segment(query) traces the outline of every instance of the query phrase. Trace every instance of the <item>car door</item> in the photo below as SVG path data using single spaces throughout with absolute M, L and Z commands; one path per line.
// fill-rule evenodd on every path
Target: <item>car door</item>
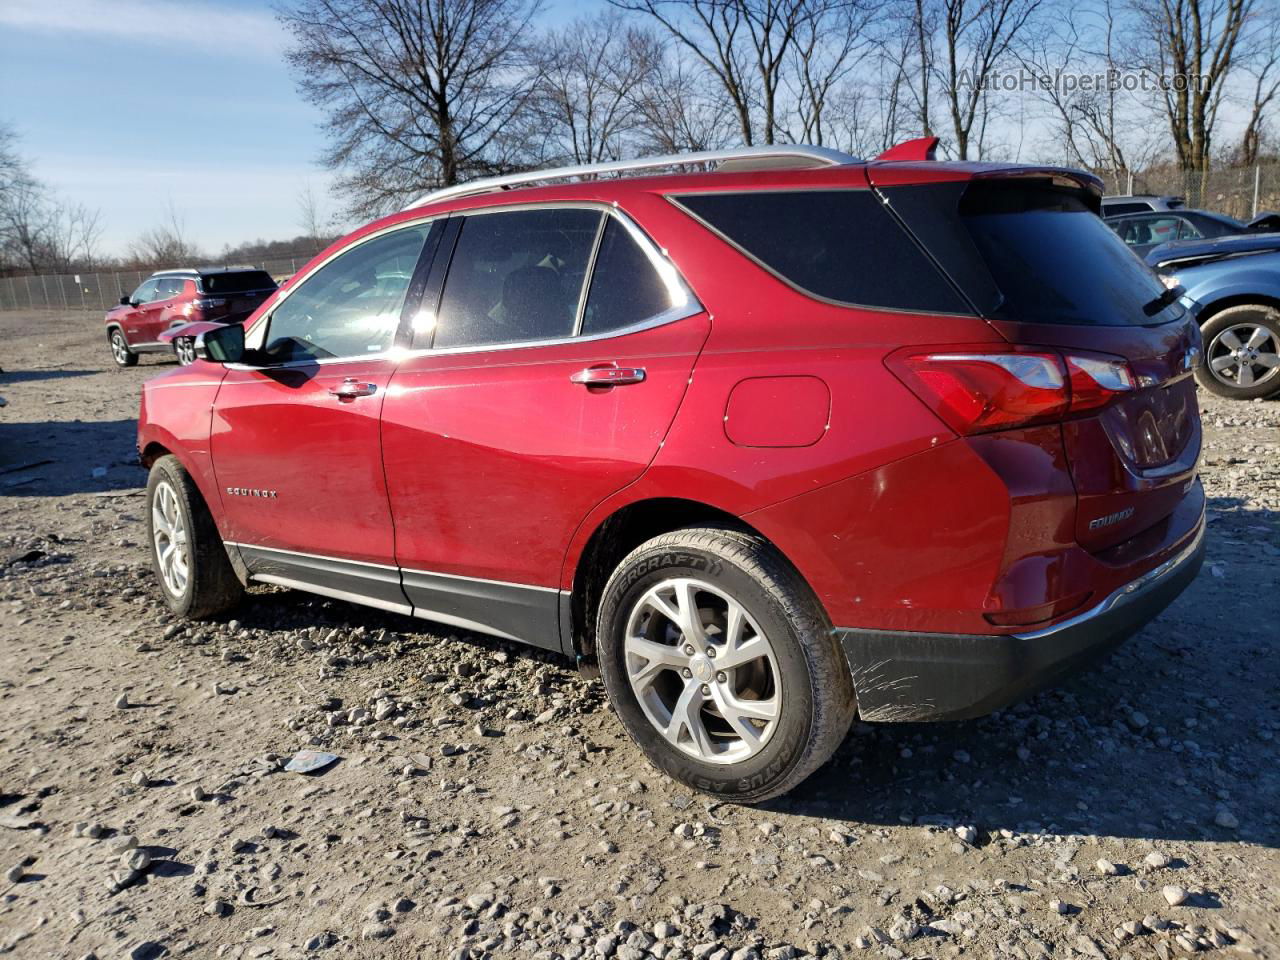
M 154 300 L 148 306 L 148 310 L 140 325 L 142 335 L 147 342 L 158 342 L 160 333 L 171 325 L 174 306 L 181 307 L 180 298 L 185 282 L 182 278 L 160 278 L 157 283 Z
M 127 340 L 134 346 L 155 341 L 155 337 L 148 336 L 149 322 L 158 293 L 159 279 L 152 278 L 145 281 L 130 295 L 130 308 L 121 321 Z
M 423 221 L 362 238 L 295 283 L 246 336 L 246 363 L 230 366 L 214 402 L 210 447 L 225 519 L 224 539 L 237 546 L 253 577 L 408 613 L 394 565 L 393 532 L 381 459 L 379 418 L 394 366 L 394 348 L 404 315 L 422 294 L 420 286 L 411 293 L 409 279 L 428 252 L 431 223 Z
M 596 207 L 562 207 L 478 212 L 449 221 L 456 237 L 446 275 L 433 278 L 441 293 L 416 319 L 414 349 L 398 368 L 382 410 L 384 462 L 404 588 L 418 615 L 558 649 L 559 581 L 568 540 L 590 508 L 640 476 L 659 448 L 686 388 L 696 356 L 709 333 L 709 319 L 653 244 L 625 216 Z

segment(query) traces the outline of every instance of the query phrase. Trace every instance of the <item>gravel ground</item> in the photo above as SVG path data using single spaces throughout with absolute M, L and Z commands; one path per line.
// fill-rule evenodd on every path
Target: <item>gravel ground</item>
M 1233 404 L 1202 395 L 1207 431 L 1203 468 L 1209 499 L 1208 563 L 1198 581 L 1165 613 L 1101 667 L 992 718 L 952 725 L 856 725 L 834 760 L 792 795 L 760 809 L 725 805 L 674 785 L 648 767 L 609 712 L 599 682 L 581 679 L 562 658 L 290 591 L 257 589 L 233 620 L 195 627 L 172 620 L 159 600 L 147 559 L 133 429 L 140 383 L 173 361 L 147 356 L 134 371 L 111 366 L 98 317 L 2 313 L 0 333 L 0 535 L 0 952 L 25 957 L 484 957 L 757 960 L 803 956 L 866 957 L 1138 958 L 1204 951 L 1280 958 L 1280 668 L 1276 560 L 1280 547 L 1280 403 Z M 283 772 L 282 761 L 301 748 L 327 749 L 342 759 L 317 775 Z

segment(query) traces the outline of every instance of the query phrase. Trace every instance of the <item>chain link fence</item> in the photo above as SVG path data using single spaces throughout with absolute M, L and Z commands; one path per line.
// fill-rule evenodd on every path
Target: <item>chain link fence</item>
M 1188 207 L 1215 211 L 1246 222 L 1264 211 L 1280 211 L 1280 162 L 1244 167 L 1230 167 L 1211 169 L 1203 173 L 1172 168 L 1148 170 L 1140 173 L 1131 173 L 1099 170 L 1094 172 L 1103 179 L 1107 194 L 1145 194 L 1182 196 Z
M 0 278 L 0 310 L 56 309 L 61 310 L 106 310 L 118 304 L 121 298 L 136 289 L 155 270 L 121 270 L 109 272 L 57 275 L 16 276 Z M 312 253 L 291 257 L 282 257 L 253 261 L 241 261 L 234 265 L 261 269 L 271 274 L 278 283 L 292 275 L 310 260 Z

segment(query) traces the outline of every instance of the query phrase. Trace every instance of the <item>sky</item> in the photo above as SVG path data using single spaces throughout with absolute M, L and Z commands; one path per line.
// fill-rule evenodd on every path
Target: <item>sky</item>
M 193 241 L 209 253 L 252 239 L 287 239 L 301 233 L 298 195 L 309 184 L 329 215 L 338 206 L 326 196 L 332 177 L 317 161 L 324 145 L 318 126 L 322 115 L 299 97 L 281 54 L 288 38 L 266 4 L 235 0 L 0 0 L 0 118 L 15 127 L 33 172 L 66 199 L 100 209 L 104 226 L 102 252 L 121 255 L 135 237 L 163 220 L 172 201 Z

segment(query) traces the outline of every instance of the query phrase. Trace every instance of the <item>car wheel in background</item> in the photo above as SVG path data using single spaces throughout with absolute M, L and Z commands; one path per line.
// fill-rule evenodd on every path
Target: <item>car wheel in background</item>
M 681 783 L 731 801 L 758 802 L 788 791 L 824 763 L 841 743 L 856 710 L 851 676 L 824 612 L 805 583 L 772 546 L 756 535 L 729 529 L 689 528 L 653 538 L 629 554 L 614 571 L 602 594 L 597 631 L 600 670 L 608 696 L 626 729 L 652 763 Z
M 109 333 L 109 344 L 113 358 L 118 366 L 123 367 L 135 366 L 138 362 L 138 355 L 131 350 L 123 333 L 119 328 L 113 328 Z
M 147 530 L 153 565 L 166 604 L 174 614 L 193 619 L 204 619 L 229 609 L 241 599 L 243 589 L 233 570 L 211 515 L 192 479 L 175 456 L 165 455 L 156 460 L 151 469 L 147 487 Z
M 179 364 L 185 366 L 192 364 L 196 358 L 194 350 L 194 339 L 187 337 L 181 337 L 174 339 L 173 344 L 175 355 Z
M 1213 393 L 1231 399 L 1253 399 L 1267 397 L 1280 391 L 1280 312 L 1271 306 L 1247 304 L 1227 308 L 1212 316 L 1201 329 L 1205 346 L 1203 363 L 1196 369 L 1196 377 L 1201 386 Z

